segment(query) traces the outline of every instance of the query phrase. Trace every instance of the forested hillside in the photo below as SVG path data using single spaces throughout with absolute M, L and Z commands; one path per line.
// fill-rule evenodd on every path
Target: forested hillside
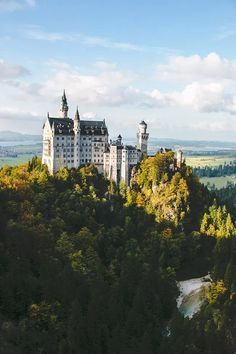
M 77 170 L 63 169 L 53 176 L 49 175 L 47 170 L 36 157 L 27 164 L 14 167 L 3 167 L 0 171 L 0 336 L 0 354 L 7 354 L 163 354 L 198 353 L 231 354 L 235 352 L 236 324 L 236 309 L 235 305 L 236 275 L 235 209 L 236 193 L 210 194 L 188 167 L 184 166 L 178 171 L 173 171 L 174 155 L 170 152 L 145 159 L 133 174 L 131 189 L 121 184 L 117 187 L 99 175 L 93 166 L 84 166 Z M 176 280 L 205 275 L 209 270 L 212 275 L 213 281 L 201 312 L 190 320 L 182 317 L 175 306 L 178 293 Z

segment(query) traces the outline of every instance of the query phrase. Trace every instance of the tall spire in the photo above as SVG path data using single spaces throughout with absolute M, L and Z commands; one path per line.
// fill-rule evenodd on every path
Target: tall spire
M 67 103 L 66 92 L 65 94 L 65 89 L 64 89 L 61 101 L 60 114 L 61 117 L 63 118 L 67 118 L 68 116 L 68 112 L 69 108 Z
M 74 132 L 75 134 L 79 134 L 80 130 L 80 118 L 78 109 L 78 105 L 77 107 L 74 119 Z
M 78 109 L 78 104 L 77 107 L 75 115 L 74 120 L 80 121 L 80 117 Z

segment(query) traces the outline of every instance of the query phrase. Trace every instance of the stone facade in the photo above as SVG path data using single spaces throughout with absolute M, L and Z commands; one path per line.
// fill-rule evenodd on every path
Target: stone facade
M 132 172 L 133 168 L 139 163 L 144 155 L 147 155 L 147 148 L 149 135 L 147 132 L 147 125 L 143 120 L 139 125 L 139 130 L 137 134 L 137 146 L 125 145 L 123 144 L 121 135 L 118 136 L 117 140 L 111 141 L 104 155 L 104 172 L 108 178 L 114 181 L 118 184 L 122 181 L 127 185 L 129 185 Z
M 47 119 L 43 127 L 43 147 L 42 162 L 47 165 L 49 170 L 52 174 L 61 168 L 66 167 L 71 168 L 75 167 L 76 168 L 83 164 L 90 163 L 94 164 L 100 173 L 103 173 L 104 157 L 104 152 L 107 148 L 108 144 L 108 130 L 104 120 L 99 121 L 81 120 L 77 109 L 74 119 L 68 118 L 68 112 L 69 108 L 67 102 L 66 96 L 64 91 L 61 102 L 60 117 L 52 117 L 48 114 Z
M 62 98 L 59 117 L 52 117 L 48 114 L 47 119 L 43 127 L 43 149 L 42 162 L 47 165 L 51 174 L 64 167 L 72 168 L 76 168 L 83 164 L 90 163 L 94 164 L 100 174 L 104 174 L 111 180 L 118 184 L 122 180 L 128 185 L 130 181 L 132 170 L 141 160 L 142 156 L 147 154 L 147 148 L 149 135 L 147 132 L 147 125 L 143 120 L 139 125 L 137 136 L 137 146 L 125 145 L 122 142 L 122 138 L 119 134 L 117 140 L 108 142 L 108 130 L 104 120 L 99 121 L 81 120 L 77 109 L 74 119 L 68 118 L 68 111 L 69 109 L 66 96 L 64 91 Z

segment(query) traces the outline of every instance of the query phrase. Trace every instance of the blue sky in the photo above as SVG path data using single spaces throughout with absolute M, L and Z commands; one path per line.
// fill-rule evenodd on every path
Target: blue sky
M 121 134 L 128 137 L 134 136 L 138 122 L 142 119 L 146 119 L 151 136 L 192 139 L 227 140 L 235 141 L 236 134 L 236 1 L 232 0 L 217 1 L 209 0 L 164 0 L 118 0 L 66 0 L 0 0 L 0 118 L 1 130 L 13 130 L 30 133 L 41 133 L 42 125 L 48 111 L 53 115 L 57 114 L 63 89 L 66 89 L 70 110 L 72 118 L 78 103 L 81 116 L 88 119 L 105 118 L 109 127 L 111 137 Z

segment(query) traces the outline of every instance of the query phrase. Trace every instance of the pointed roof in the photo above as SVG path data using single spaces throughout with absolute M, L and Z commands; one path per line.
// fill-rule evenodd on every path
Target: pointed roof
M 67 101 L 66 95 L 65 92 L 65 88 L 63 91 L 63 96 L 62 97 L 63 101 Z
M 75 115 L 74 120 L 76 120 L 80 121 L 80 114 L 79 116 L 78 105 L 76 111 Z
M 61 105 L 64 109 L 65 107 L 68 108 L 67 99 L 65 91 L 65 90 L 64 88 L 62 97 L 61 101 Z
M 148 126 L 147 125 L 147 124 L 143 119 L 140 123 L 140 125 Z

